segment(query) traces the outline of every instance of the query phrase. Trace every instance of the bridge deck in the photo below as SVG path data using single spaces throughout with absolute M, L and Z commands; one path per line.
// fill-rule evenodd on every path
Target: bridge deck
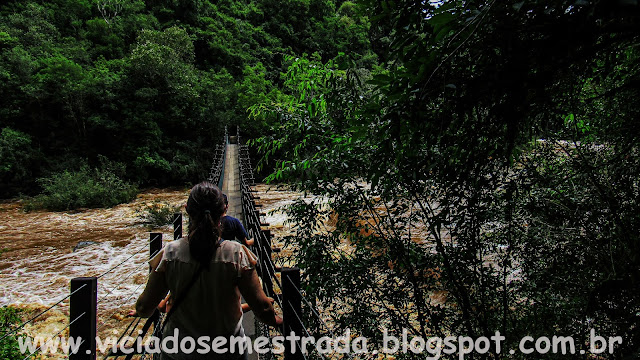
M 225 168 L 223 176 L 224 178 L 222 191 L 227 195 L 229 202 L 228 215 L 238 218 L 243 221 L 242 215 L 241 194 L 238 163 L 238 148 L 237 144 L 228 144 L 226 149 Z
M 228 196 L 229 206 L 227 214 L 237 218 L 244 223 L 241 200 L 241 191 L 239 174 L 238 153 L 238 144 L 227 144 L 225 159 L 224 178 L 222 191 Z M 255 318 L 252 312 L 244 313 L 243 324 L 245 330 L 245 334 L 254 340 L 256 335 L 255 326 Z M 248 356 L 250 360 L 258 359 L 257 354 L 253 353 Z

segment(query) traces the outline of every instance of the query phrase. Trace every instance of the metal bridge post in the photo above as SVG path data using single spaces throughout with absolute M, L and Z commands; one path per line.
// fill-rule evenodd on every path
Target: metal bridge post
M 162 250 L 162 233 L 150 233 L 150 258 L 154 257 L 158 253 Z M 156 310 L 150 319 L 153 323 L 154 331 L 160 326 L 160 319 L 159 312 Z M 151 272 L 155 269 L 150 269 Z M 174 237 L 175 235 L 175 228 L 174 230 Z M 180 228 L 181 226 L 181 220 L 180 222 Z M 175 220 L 174 225 L 175 227 Z M 181 228 L 180 231 L 181 233 Z M 146 323 L 145 326 L 146 328 Z
M 181 212 L 179 213 L 175 213 L 173 216 L 173 221 L 172 219 L 173 225 L 173 236 L 174 240 L 178 240 L 178 239 L 182 238 L 183 233 L 182 230 L 183 229 L 182 225 L 183 223 L 182 218 L 182 214 Z
M 292 331 L 297 336 L 303 336 L 302 311 L 301 304 L 302 302 L 300 290 L 300 269 L 296 267 L 291 268 L 282 268 L 281 272 L 282 280 L 282 300 L 284 327 L 284 337 L 289 336 Z M 285 341 L 285 360 L 298 360 L 303 359 L 303 355 L 299 347 L 302 342 L 297 342 L 295 347 L 292 349 L 290 341 Z
M 150 258 L 154 257 L 162 248 L 162 233 L 150 233 Z
M 77 352 L 69 355 L 69 360 L 96 360 L 96 354 L 97 314 L 97 277 L 79 277 L 71 280 L 70 287 L 71 292 L 70 303 L 70 322 L 69 331 L 70 337 L 78 340 L 82 340 Z

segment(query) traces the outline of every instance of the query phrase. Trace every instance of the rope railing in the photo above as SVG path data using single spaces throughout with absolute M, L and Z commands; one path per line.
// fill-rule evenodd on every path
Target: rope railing
M 131 337 L 132 334 L 139 324 L 141 320 L 141 318 L 132 318 L 131 322 L 129 324 L 125 330 L 116 341 L 116 344 L 120 344 L 120 343 L 125 336 L 127 336 Z M 109 356 L 113 355 L 111 353 L 107 353 L 103 358 L 103 360 L 106 360 Z
M 306 303 L 308 307 L 320 321 L 329 332 L 333 338 L 336 338 L 335 334 L 332 329 L 333 328 L 329 327 L 325 321 L 317 311 L 315 308 L 309 301 L 302 293 L 301 291 L 295 284 L 291 283 L 292 284 L 292 288 L 296 290 L 296 291 L 304 302 Z
M 146 335 L 151 326 L 157 327 L 159 316 L 155 313 L 153 316 L 145 320 L 143 329 L 133 336 L 140 323 L 142 322 L 142 318 L 138 317 L 134 317 L 125 330 L 120 335 L 117 344 L 121 346 L 126 346 L 126 344 L 120 344 L 120 340 L 126 336 L 136 338 L 136 341 L 142 340 Z M 147 283 L 143 281 L 124 298 L 118 298 L 119 302 L 113 311 L 107 316 L 102 319 L 96 327 L 96 333 L 103 329 L 108 325 L 110 320 L 120 311 L 121 307 L 128 303 L 139 291 L 141 287 Z M 148 259 L 153 259 L 162 249 L 162 233 L 150 233 L 149 250 L 150 253 Z M 174 235 L 174 241 L 182 236 L 182 214 L 175 214 L 173 219 Z M 133 349 L 131 353 L 121 353 L 118 351 L 114 352 L 111 348 L 103 358 L 125 356 L 129 358 L 134 355 L 140 355 Z M 109 293 L 112 293 L 119 288 L 127 279 L 136 274 L 139 269 L 145 265 L 148 265 L 148 261 L 144 261 L 133 269 L 127 277 L 121 281 L 119 285 Z M 106 295 L 101 298 L 101 300 L 107 296 Z M 149 272 L 146 277 L 148 280 Z
M 303 324 L 302 329 L 306 333 L 307 337 L 312 337 L 306 326 L 305 327 L 301 316 L 296 312 L 298 311 L 293 311 L 292 314 L 295 315 L 296 320 L 300 323 Z M 299 342 L 298 343 L 298 347 L 299 351 L 301 351 L 303 356 L 306 358 L 306 354 L 307 350 L 305 347 L 304 350 Z M 326 357 L 320 352 L 317 353 L 324 359 L 326 359 Z M 293 307 L 291 303 L 288 305 Z
M 117 307 L 113 310 L 107 318 L 101 321 L 100 322 L 100 327 L 98 327 L 97 332 L 98 332 L 104 328 L 107 324 L 109 320 L 113 318 L 114 315 L 120 311 L 120 307 L 121 307 L 127 303 L 137 292 L 142 286 L 146 284 L 146 282 L 144 282 L 140 284 L 131 292 L 131 294 L 121 301 L 120 302 Z
M 218 144 L 214 153 L 214 164 L 209 172 L 208 180 L 215 184 L 219 184 L 221 178 L 223 174 L 224 170 L 222 166 L 225 153 L 225 145 L 221 144 Z
M 243 143 L 239 128 L 238 127 L 236 138 L 238 149 L 238 165 L 240 184 L 242 212 L 244 219 L 244 224 L 248 233 L 254 240 L 255 251 L 258 258 L 258 264 L 257 271 L 261 281 L 264 292 L 275 300 L 281 308 L 283 306 L 282 295 L 275 292 L 274 285 L 274 281 L 277 285 L 279 290 L 282 294 L 282 287 L 277 277 L 271 254 L 272 254 L 271 236 L 269 230 L 263 230 L 261 226 L 266 225 L 261 221 L 259 212 L 255 202 L 256 198 L 254 192 L 251 188 L 254 184 L 253 170 L 251 166 L 248 148 Z M 271 337 L 269 326 L 256 326 L 256 330 L 263 336 Z M 259 355 L 261 359 L 271 359 L 273 354 L 270 352 Z M 290 349 L 285 356 L 285 360 L 292 359 Z M 299 353 L 296 358 L 300 358 Z
M 150 237 L 149 242 L 146 243 L 132 255 L 115 267 L 95 279 L 99 279 L 107 273 L 118 267 L 122 266 L 129 260 L 146 248 L 150 249 L 149 260 L 156 256 L 161 251 L 162 245 L 162 233 L 150 233 Z M 111 289 L 105 287 L 108 293 L 103 295 L 95 301 L 98 304 L 103 302 L 107 296 L 112 294 L 126 283 L 126 280 L 137 274 L 140 268 L 147 264 L 146 260 L 130 271 L 128 275 L 123 279 L 119 281 L 115 288 Z M 120 301 L 119 305 L 107 317 L 100 321 L 100 325 L 95 332 L 98 332 L 104 328 L 109 320 L 120 310 L 120 307 L 133 297 L 144 283 L 144 282 L 136 287 L 125 299 Z M 176 225 L 174 222 L 174 228 Z

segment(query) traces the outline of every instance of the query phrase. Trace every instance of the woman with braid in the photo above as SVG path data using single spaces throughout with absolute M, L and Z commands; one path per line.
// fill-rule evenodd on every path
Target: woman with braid
M 244 337 L 240 296 L 241 294 L 259 319 L 268 325 L 275 326 L 282 324 L 282 319 L 276 314 L 271 301 L 263 291 L 255 269 L 256 256 L 243 245 L 234 241 L 226 241 L 221 238 L 221 218 L 225 209 L 225 203 L 221 192 L 214 184 L 203 182 L 192 188 L 187 204 L 186 210 L 189 215 L 189 228 L 188 237 L 168 243 L 162 251 L 150 261 L 152 270 L 145 289 L 136 303 L 137 315 L 144 317 L 151 316 L 159 303 L 170 290 L 172 303 L 163 325 L 163 339 L 178 334 L 173 349 L 163 348 L 162 359 L 179 360 L 186 359 L 246 359 L 248 355 L 239 353 L 237 345 L 231 346 L 231 337 Z M 184 350 L 193 344 L 196 349 L 189 351 Z M 226 349 L 226 354 L 220 354 L 221 349 Z M 192 337 L 193 342 L 182 339 Z M 220 345 L 223 339 L 226 345 Z M 200 341 L 208 345 L 203 347 Z M 181 342 L 188 345 L 183 348 Z

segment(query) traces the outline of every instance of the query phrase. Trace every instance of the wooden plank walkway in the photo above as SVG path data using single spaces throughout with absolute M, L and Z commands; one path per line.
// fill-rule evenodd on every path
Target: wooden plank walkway
M 225 164 L 223 186 L 222 192 L 228 196 L 229 206 L 227 215 L 235 217 L 244 223 L 241 200 L 241 191 L 239 174 L 238 153 L 238 144 L 227 144 L 225 159 Z M 254 340 L 256 335 L 255 324 L 255 318 L 252 312 L 244 313 L 243 320 L 243 326 L 245 330 L 245 334 Z M 252 353 L 248 355 L 250 360 L 258 360 L 257 353 Z

